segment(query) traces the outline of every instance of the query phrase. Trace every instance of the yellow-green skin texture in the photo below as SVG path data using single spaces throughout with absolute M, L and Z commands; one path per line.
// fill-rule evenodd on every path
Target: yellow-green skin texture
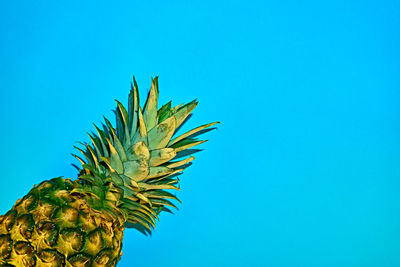
M 0 218 L 0 266 L 115 266 L 122 254 L 121 250 L 124 225 L 119 222 L 117 218 L 101 208 L 101 201 L 91 196 L 78 193 L 72 193 L 74 189 L 81 187 L 79 181 L 72 181 L 68 179 L 56 178 L 42 183 L 34 188 L 24 197 L 16 202 L 13 208 Z M 92 207 L 97 205 L 97 209 Z

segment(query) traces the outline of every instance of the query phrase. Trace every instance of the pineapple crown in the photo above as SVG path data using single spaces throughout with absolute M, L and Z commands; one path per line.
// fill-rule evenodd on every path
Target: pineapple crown
M 172 107 L 170 101 L 158 110 L 158 77 L 152 79 L 151 87 L 142 110 L 139 101 L 138 86 L 133 76 L 128 104 L 128 111 L 117 99 L 116 118 L 116 127 L 114 128 L 108 119 L 104 118 L 103 130 L 94 125 L 97 132 L 88 133 L 92 144 L 82 143 L 83 148 L 75 147 L 84 157 L 73 154 L 82 164 L 81 168 L 74 165 L 79 171 L 79 181 L 90 189 L 76 189 L 77 192 L 92 194 L 94 197 L 106 199 L 107 205 L 106 209 L 117 216 L 128 228 L 135 228 L 145 234 L 151 233 L 160 212 L 164 211 L 172 213 L 168 207 L 177 208 L 171 200 L 180 201 L 177 197 L 167 190 L 179 190 L 178 180 L 177 176 L 190 165 L 194 157 L 190 155 L 200 150 L 191 148 L 208 140 L 199 140 L 195 137 L 216 128 L 208 128 L 219 122 L 209 123 L 195 128 L 181 135 L 174 137 L 177 131 L 189 117 L 198 102 L 194 100 L 188 103 Z

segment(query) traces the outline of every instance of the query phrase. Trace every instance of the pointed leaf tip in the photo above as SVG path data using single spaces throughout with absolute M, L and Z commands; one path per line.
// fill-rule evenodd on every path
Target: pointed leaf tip
M 219 122 L 214 122 L 212 123 L 206 124 L 195 128 L 175 138 L 168 143 L 168 146 L 171 146 L 176 143 L 188 137 L 200 132 L 201 131 L 214 125 Z

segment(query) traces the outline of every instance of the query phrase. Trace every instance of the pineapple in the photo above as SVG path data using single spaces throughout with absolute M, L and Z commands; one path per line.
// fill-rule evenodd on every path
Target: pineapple
M 158 77 L 153 80 L 143 110 L 139 104 L 138 88 L 134 78 L 129 97 L 128 110 L 117 100 L 116 117 L 116 128 L 105 117 L 105 123 L 101 129 L 95 125 L 96 133 L 88 133 L 91 144 L 81 143 L 82 147 L 75 147 L 82 155 L 75 155 L 82 167 L 74 166 L 80 171 L 76 180 L 66 179 L 59 177 L 35 185 L 26 196 L 18 200 L 10 211 L 0 217 L 0 266 L 116 266 L 122 254 L 122 246 L 123 232 L 125 228 L 134 228 L 146 235 L 150 235 L 161 212 L 171 212 L 170 208 L 177 208 L 173 202 L 179 199 L 167 189 L 179 190 L 177 175 L 190 165 L 194 157 L 186 157 L 198 150 L 191 148 L 204 142 L 193 137 L 210 130 L 217 122 L 202 125 L 174 138 L 174 133 L 183 124 L 197 104 L 195 100 L 187 104 L 172 107 L 170 101 L 157 110 L 158 94 Z

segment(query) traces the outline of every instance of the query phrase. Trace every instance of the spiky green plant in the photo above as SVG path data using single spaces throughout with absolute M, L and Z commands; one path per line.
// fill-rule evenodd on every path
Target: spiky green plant
M 0 217 L 0 266 L 115 266 L 121 257 L 122 240 L 124 228 L 135 228 L 144 234 L 151 233 L 161 212 L 170 212 L 170 207 L 175 208 L 174 200 L 180 201 L 170 190 L 179 190 L 177 175 L 189 166 L 194 157 L 187 157 L 194 151 L 193 147 L 204 142 L 196 139 L 199 134 L 209 131 L 216 122 L 202 125 L 176 137 L 174 135 L 179 127 L 183 124 L 197 104 L 197 101 L 172 107 L 170 101 L 158 110 L 158 78 L 152 79 L 151 88 L 143 108 L 139 104 L 138 88 L 134 79 L 129 96 L 128 110 L 117 100 L 115 128 L 106 117 L 102 129 L 95 125 L 96 133 L 89 133 L 90 144 L 82 143 L 82 147 L 75 147 L 82 155 L 73 155 L 80 161 L 79 174 L 76 180 L 56 178 L 35 185 L 27 195 L 17 201 L 11 210 Z

